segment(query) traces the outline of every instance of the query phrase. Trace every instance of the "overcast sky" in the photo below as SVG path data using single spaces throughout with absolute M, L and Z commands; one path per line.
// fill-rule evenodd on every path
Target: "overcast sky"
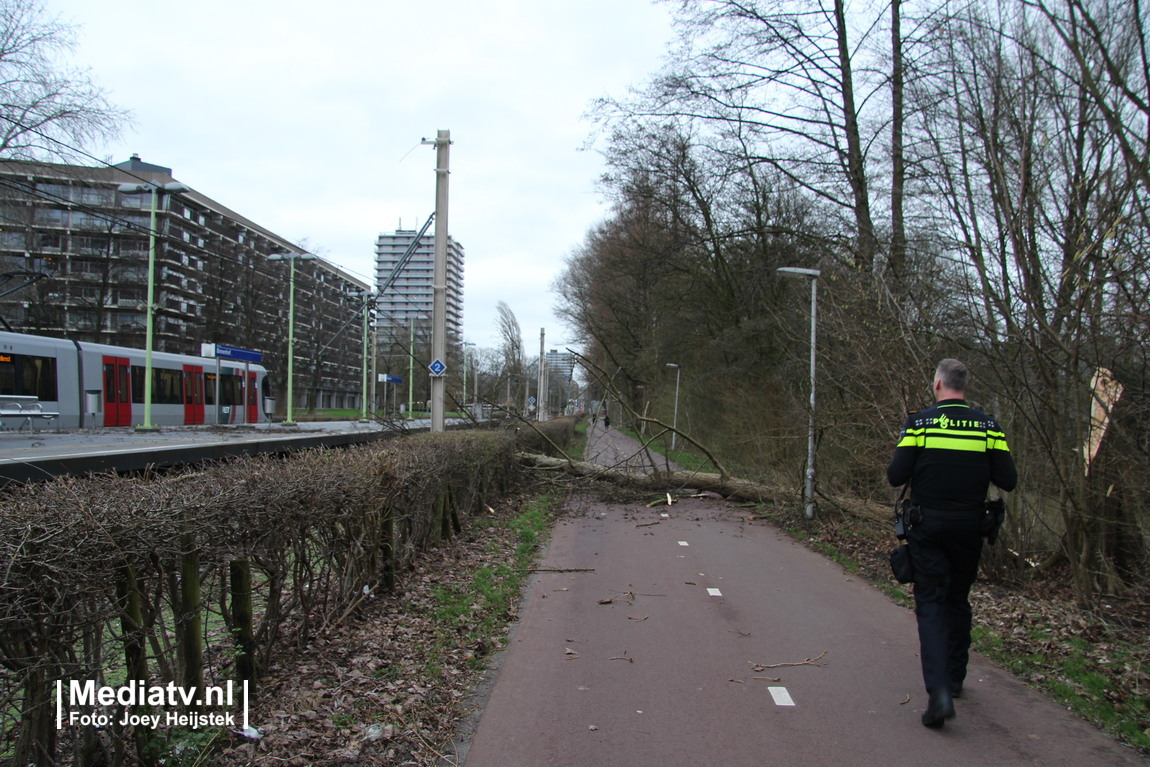
M 595 184 L 604 167 L 597 152 L 582 151 L 592 127 L 583 117 L 592 99 L 638 86 L 659 67 L 671 32 L 668 7 L 645 0 L 282 0 L 201 0 L 177 3 L 137 0 L 42 0 L 47 11 L 76 26 L 79 45 L 71 58 L 134 117 L 119 140 L 92 153 L 114 164 L 137 152 L 144 161 L 173 168 L 174 177 L 294 243 L 306 240 L 311 249 L 359 276 L 372 279 L 375 236 L 400 227 L 417 229 L 435 209 L 435 149 L 419 143 L 443 128 L 452 131 L 449 231 L 465 248 L 465 339 L 486 347 L 497 346 L 495 303 L 505 301 L 517 315 L 528 351 L 538 350 L 539 328 L 547 328 L 548 348 L 561 346 L 569 333 L 552 314 L 551 284 L 566 257 L 607 212 Z

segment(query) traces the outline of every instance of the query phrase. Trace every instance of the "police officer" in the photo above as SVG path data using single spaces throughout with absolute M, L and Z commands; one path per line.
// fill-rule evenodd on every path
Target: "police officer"
M 923 676 L 929 700 L 921 722 L 936 729 L 955 716 L 953 698 L 961 696 L 968 661 L 972 615 L 968 596 L 977 574 L 982 543 L 986 496 L 991 482 L 1004 492 L 1014 489 L 1018 476 L 1003 431 L 992 417 L 968 406 L 964 398 L 970 372 L 962 362 L 948 358 L 938 364 L 933 382 L 934 406 L 908 416 L 886 473 L 892 487 L 910 482 L 911 517 L 907 537 L 914 574 L 914 596 Z

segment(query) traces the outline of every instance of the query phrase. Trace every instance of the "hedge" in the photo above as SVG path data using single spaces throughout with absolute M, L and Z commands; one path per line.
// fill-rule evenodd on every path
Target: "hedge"
M 509 490 L 516 477 L 516 436 L 512 433 L 460 432 L 412 437 L 366 448 L 309 451 L 285 457 L 259 456 L 164 476 L 70 478 L 14 489 L 0 498 L 0 760 L 21 765 L 158 763 L 167 729 L 117 724 L 126 707 L 118 703 L 95 707 L 112 722 L 100 728 L 73 723 L 57 729 L 58 682 L 68 691 L 73 680 L 123 690 L 133 680 L 144 680 L 149 690 L 171 683 L 185 689 L 255 681 L 277 653 L 334 623 L 351 618 L 357 605 L 374 592 L 396 588 L 418 550 L 459 530 L 465 517 Z

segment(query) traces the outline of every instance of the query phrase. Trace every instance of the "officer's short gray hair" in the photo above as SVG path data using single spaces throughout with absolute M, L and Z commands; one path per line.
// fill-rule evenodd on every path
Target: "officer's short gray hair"
M 969 379 L 969 370 L 964 363 L 956 359 L 948 359 L 941 360 L 936 370 L 935 379 L 943 384 L 947 389 L 958 392 L 965 392 Z

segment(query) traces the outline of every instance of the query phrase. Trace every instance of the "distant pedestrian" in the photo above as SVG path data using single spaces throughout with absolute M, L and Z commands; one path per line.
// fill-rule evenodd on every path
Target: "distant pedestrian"
M 610 419 L 608 414 L 604 414 L 603 421 L 606 430 L 610 428 Z
M 918 627 L 922 673 L 929 698 L 921 723 L 936 729 L 955 716 L 953 698 L 961 696 L 968 663 L 972 614 L 968 593 L 977 575 L 983 534 L 997 535 L 997 528 L 983 527 L 987 512 L 987 493 L 991 482 L 1003 491 L 1014 490 L 1018 475 L 1003 432 L 993 417 L 971 408 L 964 399 L 970 372 L 961 361 L 946 358 L 937 367 L 932 387 L 936 401 L 933 407 L 910 415 L 904 425 L 887 472 L 892 487 L 910 483 L 910 509 L 906 534 L 913 571 L 915 611 Z

